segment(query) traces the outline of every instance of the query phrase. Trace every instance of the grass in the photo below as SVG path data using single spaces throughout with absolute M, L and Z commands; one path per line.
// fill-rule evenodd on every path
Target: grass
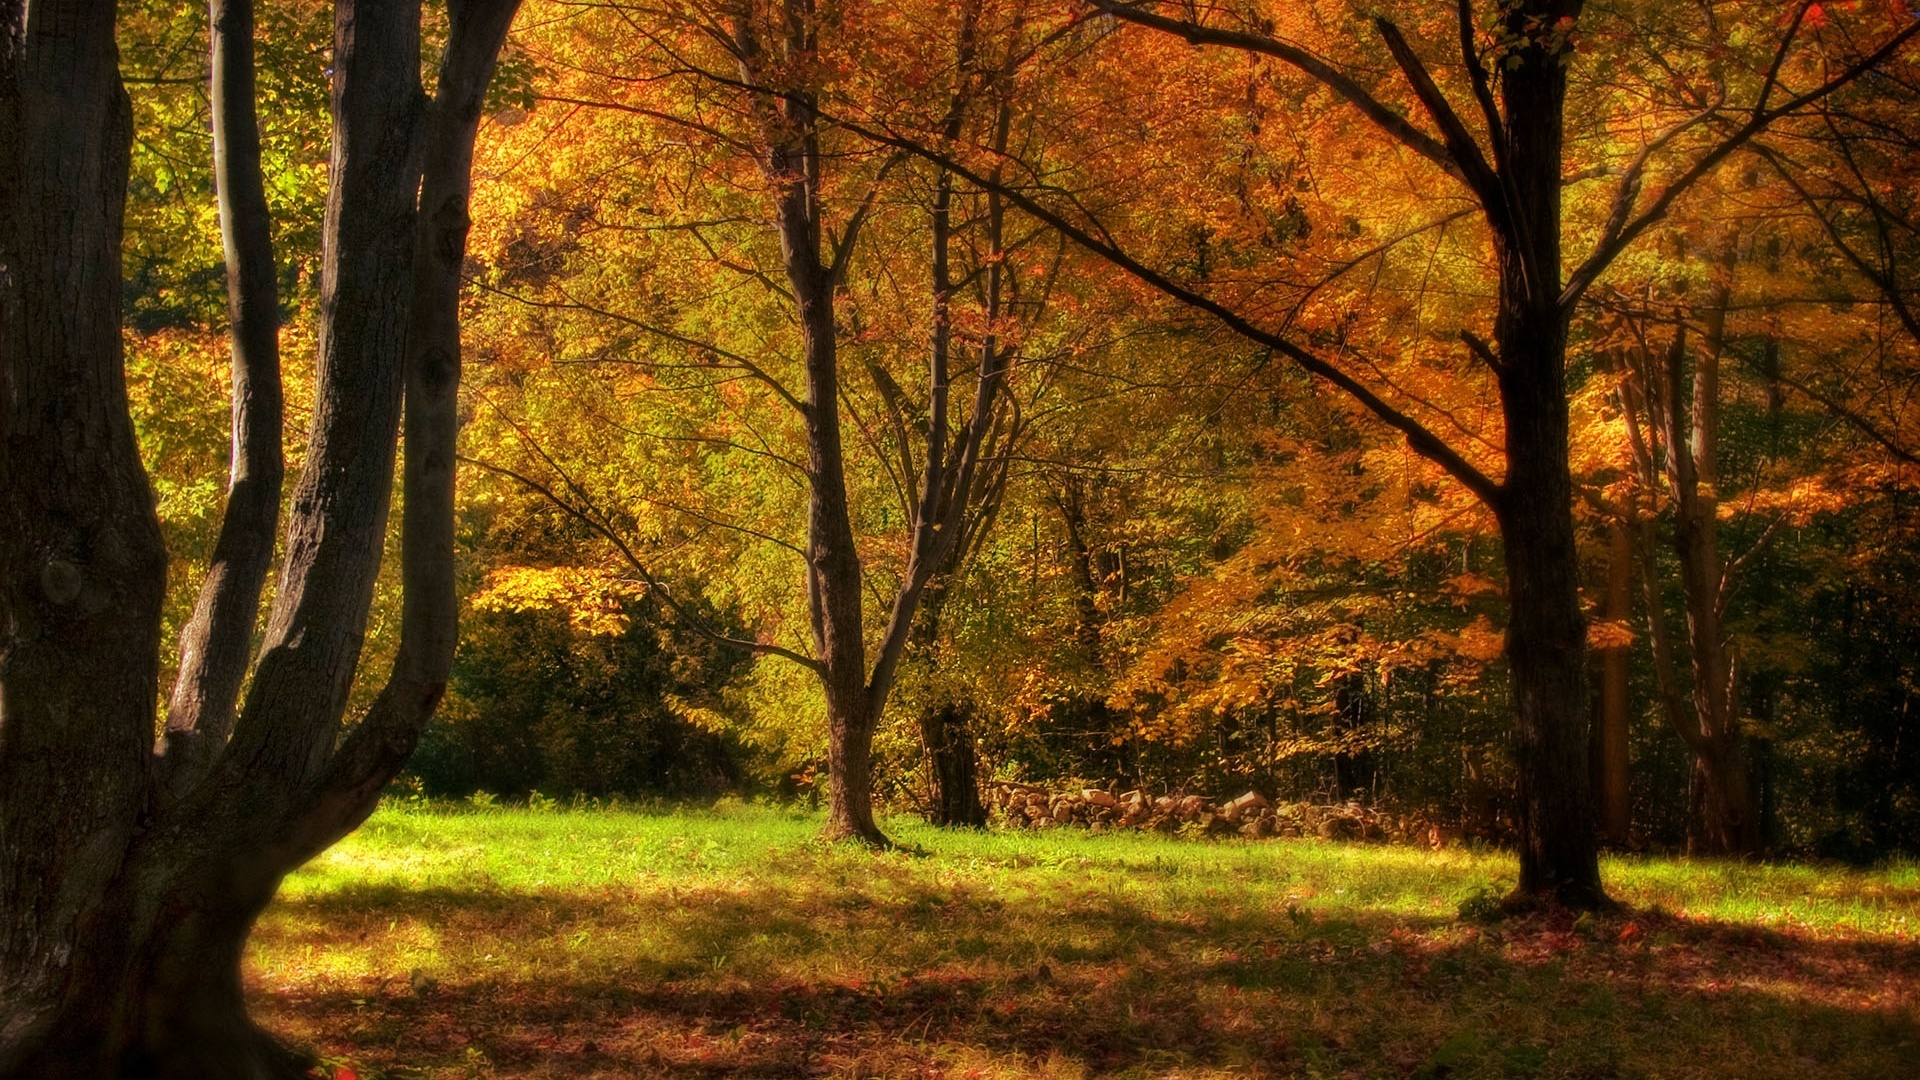
M 1483 925 L 1460 915 L 1511 883 L 1511 856 L 1304 841 L 1205 843 L 1077 832 L 950 834 L 896 818 L 888 826 L 910 851 L 880 855 L 814 842 L 819 819 L 772 809 L 703 812 L 382 811 L 349 840 L 288 880 L 256 932 L 248 964 L 255 1011 L 272 1028 L 315 1047 L 331 1068 L 361 1077 L 1338 1077 L 1896 1077 L 1920 1074 L 1920 870 L 1909 864 L 1873 872 L 1633 858 L 1609 861 L 1605 875 L 1626 911 L 1577 923 L 1551 916 Z

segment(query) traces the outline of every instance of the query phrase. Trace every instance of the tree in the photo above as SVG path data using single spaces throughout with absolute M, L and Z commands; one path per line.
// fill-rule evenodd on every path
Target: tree
M 806 630 L 779 640 L 776 614 L 730 644 L 804 668 L 825 699 L 830 835 L 885 844 L 872 812 L 872 741 L 916 628 L 927 628 L 923 599 L 956 569 L 989 520 L 1018 428 L 1010 387 L 1022 362 L 1019 331 L 1045 303 L 1022 303 L 1006 256 L 1037 237 L 1004 235 L 989 199 L 819 121 L 820 96 L 869 89 L 845 73 L 919 64 L 926 96 L 891 105 L 928 110 L 959 133 L 996 129 L 1000 43 L 981 27 L 983 4 L 960 4 L 931 35 L 924 24 L 891 26 L 884 6 L 778 0 L 680 9 L 660 20 L 617 9 L 578 15 L 575 34 L 605 34 L 644 57 L 646 75 L 606 74 L 572 59 L 576 73 L 545 95 L 618 141 L 672 140 L 700 170 L 695 184 L 611 163 L 600 144 L 565 140 L 608 184 L 651 201 L 624 213 L 600 201 L 584 208 L 606 238 L 590 260 L 553 260 L 541 281 L 513 282 L 502 272 L 503 294 L 570 321 L 572 353 L 598 353 L 585 393 L 618 399 L 615 387 L 682 393 L 674 418 L 613 403 L 599 410 L 630 443 L 626 462 L 606 461 L 606 443 L 562 449 L 566 434 L 509 419 L 524 465 L 494 454 L 485 462 L 606 539 L 617 560 L 677 609 L 656 539 L 661 533 L 727 531 L 800 560 L 800 572 L 751 566 L 804 602 Z M 677 423 L 672 442 L 735 454 L 709 476 L 677 477 L 698 495 L 641 515 L 611 472 L 631 472 L 645 437 Z M 707 564 L 672 575 L 723 588 L 740 570 Z M 720 509 L 747 492 L 784 512 L 754 519 Z M 526 410 L 557 380 L 534 378 L 513 390 Z M 681 297 L 722 293 L 732 301 L 703 307 Z
M 325 209 L 319 369 L 307 459 L 292 499 L 282 572 L 244 702 L 235 709 L 273 529 L 280 427 L 270 270 L 253 132 L 252 11 L 248 0 L 212 4 L 217 144 L 235 338 L 233 482 L 217 565 L 183 644 L 183 675 L 160 744 L 154 741 L 164 549 L 128 411 L 121 348 L 121 234 L 131 132 L 110 5 L 13 3 L 0 18 L 0 388 L 0 487 L 7 491 L 0 546 L 0 876 L 0 1076 L 299 1076 L 305 1063 L 250 1023 L 241 997 L 240 958 L 251 926 L 286 874 L 360 824 L 411 750 L 445 686 L 454 645 L 453 473 L 460 347 L 457 301 L 467 222 L 470 158 L 482 99 L 517 0 L 454 0 L 434 98 L 421 92 L 419 3 L 339 2 L 335 10 L 332 183 Z M 358 724 L 342 732 L 384 538 L 405 402 L 402 643 L 382 691 Z
M 1673 520 L 1671 546 L 1680 568 L 1691 671 L 1691 704 L 1685 703 L 1676 670 L 1675 647 L 1667 625 L 1651 520 L 1632 512 L 1626 526 L 1637 547 L 1646 597 L 1648 628 L 1663 712 L 1695 758 L 1694 783 L 1696 810 L 1689 846 L 1704 853 L 1757 854 L 1762 842 L 1759 809 L 1741 735 L 1737 654 L 1726 627 L 1729 600 L 1740 583 L 1741 572 L 1773 535 L 1770 527 L 1751 550 L 1731 562 L 1723 557 L 1720 538 L 1721 364 L 1726 348 L 1726 311 L 1731 291 L 1733 252 L 1728 244 L 1706 306 L 1704 342 L 1693 358 L 1691 388 L 1686 387 L 1686 324 L 1676 325 L 1669 348 L 1661 352 L 1648 346 L 1642 329 L 1637 346 L 1624 349 L 1625 376 L 1620 393 L 1637 479 L 1646 497 L 1660 490 L 1663 477 Z
M 1505 640 L 1515 715 L 1521 861 L 1515 903 L 1557 902 L 1583 909 L 1607 903 L 1599 875 L 1588 757 L 1589 687 L 1568 459 L 1568 321 L 1592 284 L 1702 178 L 1781 119 L 1805 110 L 1884 63 L 1920 32 L 1920 24 L 1904 26 L 1797 93 L 1782 86 L 1809 3 L 1799 4 L 1747 80 L 1747 105 L 1675 111 L 1671 124 L 1599 174 L 1619 176 L 1596 229 L 1564 213 L 1569 76 L 1582 30 L 1582 0 L 1512 0 L 1499 4 L 1491 27 L 1483 28 L 1470 1 L 1433 23 L 1448 27 L 1457 75 L 1472 103 L 1462 110 L 1398 23 L 1382 15 L 1366 21 L 1429 127 L 1410 119 L 1349 65 L 1274 32 L 1272 23 L 1211 10 L 1184 18 L 1159 14 L 1159 4 L 1095 1 L 1097 12 L 1204 49 L 1222 49 L 1279 62 L 1360 112 L 1381 139 L 1438 170 L 1478 210 L 1493 271 L 1490 340 L 1464 325 L 1458 338 L 1491 373 L 1503 427 L 1498 478 L 1421 417 L 1418 399 L 1403 404 L 1357 375 L 1337 350 L 1269 325 L 1211 293 L 1206 282 L 1157 269 L 1121 247 L 1104 224 L 1050 204 L 1042 189 L 1008 190 L 1009 200 L 1161 292 L 1197 309 L 1351 396 L 1492 509 L 1503 539 L 1509 616 Z M 1696 131 L 1692 153 L 1655 193 L 1642 197 L 1650 167 L 1664 165 L 1668 149 Z M 1563 265 L 1563 246 L 1586 232 L 1589 251 L 1570 272 Z M 868 132 L 883 141 L 951 163 L 913 138 Z

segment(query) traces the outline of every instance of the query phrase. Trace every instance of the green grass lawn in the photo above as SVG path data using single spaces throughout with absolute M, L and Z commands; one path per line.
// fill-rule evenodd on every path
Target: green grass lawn
M 256 932 L 248 966 L 255 1010 L 267 1024 L 359 1077 L 1571 1077 L 1920 1077 L 1920 874 L 1911 863 L 1874 872 L 1621 858 L 1606 864 L 1607 882 L 1628 908 L 1600 919 L 1534 918 L 1482 925 L 1459 914 L 1512 883 L 1510 855 L 1302 841 L 1210 843 L 1078 832 L 951 834 L 899 818 L 887 824 L 909 851 L 879 855 L 815 842 L 817 817 L 742 807 L 713 813 L 382 811 L 354 836 L 289 880 Z

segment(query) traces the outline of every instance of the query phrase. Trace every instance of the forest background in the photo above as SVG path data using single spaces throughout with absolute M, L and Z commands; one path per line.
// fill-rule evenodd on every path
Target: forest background
M 1486 354 L 1490 253 L 1475 206 L 1417 155 L 1381 141 L 1351 102 L 1257 48 L 1208 47 L 1074 3 L 975 0 L 953 4 L 823 4 L 810 47 L 777 72 L 819 102 L 812 237 L 831 272 L 848 522 L 858 557 L 867 651 L 897 646 L 898 675 L 872 730 L 876 797 L 938 815 L 942 776 L 1373 803 L 1496 840 L 1510 836 L 1515 767 L 1502 635 L 1506 584 L 1493 512 L 1344 393 L 1075 241 L 1065 225 L 1255 322 L 1305 341 L 1494 476 L 1503 470 L 1498 361 Z M 761 112 L 784 99 L 743 71 L 720 11 L 702 4 L 527 4 L 505 51 L 479 136 L 466 300 L 460 532 L 464 630 L 452 688 L 405 781 L 425 795 L 607 799 L 823 796 L 829 735 L 827 692 L 812 674 L 805 529 L 813 480 L 800 397 L 807 353 Z M 1864 859 L 1912 848 L 1920 831 L 1920 568 L 1916 559 L 1920 74 L 1910 48 L 1751 138 L 1676 198 L 1580 301 L 1569 338 L 1572 467 L 1594 690 L 1594 772 L 1610 839 L 1629 846 L 1699 846 L 1709 760 L 1726 752 L 1749 782 L 1753 848 Z M 123 14 L 121 44 L 136 129 L 127 247 L 128 376 L 173 558 L 169 635 L 185 622 L 220 520 L 228 434 L 225 274 L 210 178 L 204 11 L 195 5 L 138 4 Z M 1604 239 L 1621 189 L 1660 191 L 1739 125 L 1754 98 L 1816 86 L 1913 22 L 1904 4 L 1589 4 L 1574 42 L 1563 200 L 1573 228 Z M 264 168 L 276 226 L 292 433 L 303 431 L 328 133 L 328 7 L 298 1 L 259 13 Z M 1304 42 L 1405 100 L 1391 51 L 1358 5 L 1320 3 L 1261 13 L 1228 5 L 1169 14 L 1256 40 Z M 1452 4 L 1404 4 L 1393 15 L 1416 42 L 1458 34 Z M 375 670 L 396 645 L 397 559 L 367 632 Z M 1470 101 L 1472 74 L 1435 49 L 1436 77 Z M 955 541 L 936 552 L 919 526 L 951 511 Z M 1500 64 L 1499 27 L 1479 27 L 1473 51 Z

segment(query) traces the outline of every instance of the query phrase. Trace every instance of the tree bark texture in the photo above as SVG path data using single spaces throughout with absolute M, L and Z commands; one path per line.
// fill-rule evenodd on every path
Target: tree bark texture
M 1569 415 L 1566 381 L 1567 310 L 1562 304 L 1560 195 L 1566 80 L 1564 36 L 1551 29 L 1579 16 L 1580 2 L 1536 0 L 1505 7 L 1505 28 L 1517 42 L 1500 78 L 1505 140 L 1495 139 L 1500 172 L 1486 196 L 1499 266 L 1499 306 L 1493 331 L 1504 419 L 1507 471 L 1494 506 L 1504 542 L 1510 614 L 1506 642 L 1515 713 L 1520 849 L 1519 902 L 1547 899 L 1582 908 L 1604 904 L 1588 764 L 1589 686 L 1585 650 L 1585 620 L 1580 606 L 1568 447 Z
M 324 231 L 323 346 L 312 447 L 289 529 L 290 557 L 246 710 L 220 746 L 221 679 L 199 680 L 182 715 L 199 719 L 156 747 L 152 738 L 163 558 L 120 380 L 118 215 L 126 176 L 124 107 L 112 47 L 111 5 L 35 5 L 47 25 L 10 38 L 0 77 L 0 104 L 25 120 L 7 139 L 3 191 L 94 212 L 64 216 L 87 230 L 19 242 L 26 229 L 6 233 L 8 266 L 80 259 L 89 272 L 50 280 L 21 275 L 7 280 L 4 377 L 24 390 L 6 417 L 9 497 L 0 536 L 9 568 L 49 522 L 79 520 L 44 504 L 64 490 L 99 502 L 133 488 L 117 520 L 147 523 L 145 547 L 124 539 L 65 555 L 49 578 L 60 605 L 87 611 L 108 570 L 142 556 L 111 606 L 87 613 L 113 634 L 21 634 L 24 596 L 8 578 L 0 650 L 0 823 L 0 923 L 8 928 L 0 964 L 0 1078 L 303 1076 L 305 1062 L 254 1026 L 244 1010 L 240 963 L 247 935 L 284 875 L 346 833 L 370 812 L 437 702 L 452 652 L 452 469 L 458 359 L 455 301 L 464 238 L 468 159 L 482 95 L 516 0 L 455 0 L 438 101 L 428 121 L 419 81 L 419 6 L 344 0 L 336 7 L 335 182 Z M 342 741 L 338 734 L 379 556 L 404 384 L 408 454 L 401 656 L 374 708 Z M 101 384 L 85 411 L 71 411 L 43 376 L 74 366 L 54 312 L 88 311 L 94 348 L 64 382 Z M 279 422 L 272 396 L 236 391 L 236 469 L 273 466 L 248 455 Z M 37 160 L 70 140 L 118 138 L 91 173 L 75 158 L 37 182 Z M 245 669 L 246 635 L 206 632 L 206 670 Z M 253 310 L 235 318 L 238 382 L 253 374 L 264 329 Z M 218 572 L 207 588 L 217 613 L 255 585 Z M 93 699 L 77 702 L 48 674 L 84 663 Z M 72 805 L 91 817 L 91 832 L 66 830 L 47 807 Z M 243 19 L 230 3 L 214 37 L 236 52 Z M 248 249 L 241 212 L 223 217 L 230 251 Z M 37 64 L 57 74 L 64 95 L 47 97 L 29 75 Z M 205 751 L 174 758 L 182 733 L 209 740 Z M 234 259 L 237 280 L 258 269 L 258 246 Z M 78 102 L 91 100 L 102 124 L 75 122 Z M 48 478 L 21 479 L 22 459 L 48 469 Z M 60 438 L 34 427 L 45 417 L 61 423 Z M 36 776 L 59 781 L 63 791 L 34 790 Z M 258 169 L 230 153 L 222 169 Z M 228 519 L 254 510 L 231 499 Z M 244 177 L 228 193 L 244 200 Z
M 231 349 L 231 460 L 227 503 L 211 564 L 192 614 L 180 633 L 180 670 L 168 706 L 160 797 L 175 797 L 200 778 L 233 728 L 235 703 L 247 671 L 262 589 L 272 561 L 284 472 L 282 448 L 283 401 L 278 344 L 278 295 L 255 104 L 254 19 L 252 0 L 212 0 L 209 11 L 214 169 L 227 271 Z
M 12 2 L 0 19 L 0 290 L 0 515 L 0 886 L 0 1074 L 10 1067 L 8 1048 L 40 1032 L 63 991 L 70 956 L 83 945 L 77 924 L 117 875 L 147 796 L 146 759 L 152 740 L 165 557 L 151 491 L 139 458 L 126 396 L 121 339 L 121 238 L 131 138 L 130 107 L 119 77 L 111 4 Z

